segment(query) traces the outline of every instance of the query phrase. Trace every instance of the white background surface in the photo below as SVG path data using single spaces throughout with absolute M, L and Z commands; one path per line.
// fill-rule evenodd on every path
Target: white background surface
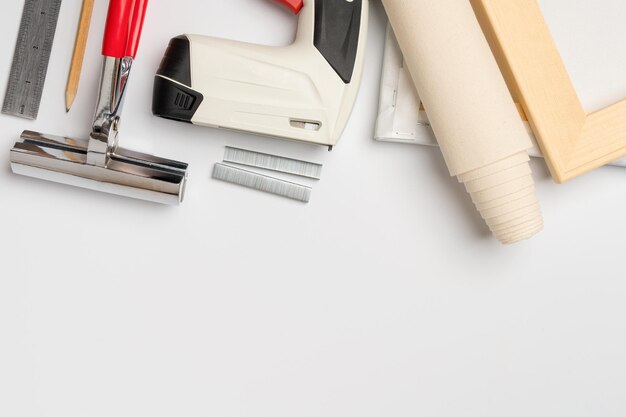
M 553 185 L 541 161 L 533 164 L 547 229 L 530 241 L 504 248 L 491 238 L 461 186 L 449 178 L 437 149 L 377 143 L 372 140 L 385 24 L 380 2 L 373 1 L 369 46 L 362 91 L 342 141 L 331 154 L 320 148 L 181 124 L 155 118 L 150 113 L 152 78 L 169 39 L 185 31 L 278 45 L 292 41 L 296 19 L 264 0 L 204 0 L 152 1 L 139 58 L 133 74 L 122 129 L 122 145 L 191 163 L 191 180 L 185 204 L 179 208 L 163 207 L 11 175 L 8 162 L 10 147 L 24 128 L 72 136 L 84 136 L 90 127 L 100 61 L 99 50 L 107 1 L 97 1 L 79 96 L 69 116 L 65 114 L 63 96 L 80 6 L 79 0 L 64 0 L 39 119 L 35 122 L 0 116 L 0 234 L 0 416 L 118 417 L 213 416 L 323 417 L 370 416 L 623 416 L 626 412 L 626 280 L 623 237 L 626 233 L 626 169 L 604 168 L 562 186 Z M 567 0 L 542 0 L 544 10 L 583 101 L 591 111 L 626 96 L 625 4 L 620 0 L 573 3 Z M 323 180 L 315 185 L 312 203 L 305 205 L 210 180 L 210 171 L 229 144 L 324 162 Z M 0 17 L 0 81 L 7 78 L 23 2 L 3 2 Z

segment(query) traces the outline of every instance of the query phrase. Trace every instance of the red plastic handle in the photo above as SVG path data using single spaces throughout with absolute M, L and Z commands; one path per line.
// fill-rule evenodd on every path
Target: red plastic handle
M 299 13 L 303 6 L 304 0 L 274 0 L 284 5 L 294 12 L 295 14 Z
M 135 58 L 141 36 L 148 0 L 110 0 L 103 44 L 102 54 L 106 56 L 117 58 L 130 57 Z

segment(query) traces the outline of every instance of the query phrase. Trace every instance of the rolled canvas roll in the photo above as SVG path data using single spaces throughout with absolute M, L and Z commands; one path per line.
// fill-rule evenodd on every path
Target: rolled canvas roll
M 382 0 L 416 87 L 427 110 L 430 121 L 451 174 L 465 185 L 479 211 L 496 237 L 503 243 L 512 243 L 531 237 L 544 227 L 535 191 L 527 152 L 532 146 L 494 57 L 484 36 L 469 0 Z

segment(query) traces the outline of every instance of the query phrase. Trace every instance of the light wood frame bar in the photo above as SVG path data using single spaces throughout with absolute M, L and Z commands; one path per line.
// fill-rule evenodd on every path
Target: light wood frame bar
M 537 0 L 470 0 L 509 86 L 514 99 L 520 102 L 528 118 L 555 182 L 562 183 L 626 155 L 626 100 L 592 113 L 587 113 L 583 108 L 543 16 Z

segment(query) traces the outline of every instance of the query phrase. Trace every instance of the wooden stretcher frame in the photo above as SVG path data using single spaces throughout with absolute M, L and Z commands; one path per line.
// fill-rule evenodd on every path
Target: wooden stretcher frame
M 596 112 L 588 113 L 584 110 L 546 23 L 537 0 L 470 0 L 511 91 L 513 98 L 521 104 L 533 130 L 555 182 L 562 183 L 626 155 L 626 99 Z

